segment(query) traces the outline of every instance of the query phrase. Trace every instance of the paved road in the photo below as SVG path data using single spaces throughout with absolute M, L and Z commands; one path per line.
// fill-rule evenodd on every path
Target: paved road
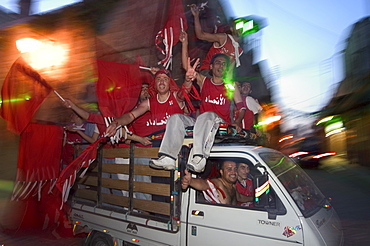
M 32 236 L 12 237 L 4 234 L 0 234 L 0 245 L 9 246 L 79 246 L 83 245 L 83 239 L 81 238 L 65 238 L 57 240 L 47 239 L 42 237 L 36 236 Z
M 316 184 L 325 195 L 332 198 L 332 205 L 337 212 L 341 220 L 344 232 L 345 246 L 355 246 L 370 245 L 370 168 L 348 164 L 347 162 L 339 158 L 333 158 L 326 161 L 317 169 L 305 169 L 305 170 L 315 182 Z

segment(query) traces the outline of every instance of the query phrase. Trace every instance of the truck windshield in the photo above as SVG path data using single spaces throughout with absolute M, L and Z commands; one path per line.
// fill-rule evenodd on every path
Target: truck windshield
M 270 168 L 289 192 L 291 196 L 305 217 L 309 217 L 318 212 L 323 205 L 325 200 L 325 198 L 305 172 L 289 158 L 280 153 L 276 152 L 267 152 L 259 154 L 263 160 Z

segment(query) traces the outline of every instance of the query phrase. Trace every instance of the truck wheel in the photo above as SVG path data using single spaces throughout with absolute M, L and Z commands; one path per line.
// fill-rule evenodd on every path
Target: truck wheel
M 93 231 L 87 239 L 84 245 L 87 246 L 114 246 L 114 243 L 112 238 L 110 235 L 96 231 Z

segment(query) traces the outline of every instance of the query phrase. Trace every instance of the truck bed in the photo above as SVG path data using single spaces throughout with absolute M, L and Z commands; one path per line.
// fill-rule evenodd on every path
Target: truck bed
M 76 181 L 72 198 L 72 220 L 82 222 L 82 218 L 77 214 L 89 213 L 88 220 L 94 220 L 93 217 L 98 215 L 97 220 L 99 219 L 99 215 L 117 220 L 132 221 L 149 226 L 159 227 L 160 229 L 173 231 L 177 229 L 176 223 L 180 216 L 180 203 L 181 188 L 177 182 L 179 178 L 178 171 L 168 171 L 152 169 L 149 165 L 137 164 L 135 157 L 147 158 L 148 162 L 150 158 L 157 158 L 158 148 L 139 148 L 132 145 L 128 148 L 100 148 L 97 160 L 91 164 L 89 169 L 83 177 Z M 150 176 L 152 182 L 140 182 L 135 180 L 136 175 L 141 175 Z M 135 196 L 138 192 L 152 195 L 152 200 L 135 198 Z M 118 164 L 124 162 L 128 164 Z

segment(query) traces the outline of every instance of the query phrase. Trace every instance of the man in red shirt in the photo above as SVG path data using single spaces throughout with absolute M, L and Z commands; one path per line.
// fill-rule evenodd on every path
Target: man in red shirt
M 112 136 L 116 131 L 117 126 L 120 125 L 124 126 L 129 124 L 139 117 L 143 115 L 147 112 L 151 112 L 151 116 L 146 123 L 147 127 L 151 127 L 151 132 L 157 132 L 165 129 L 169 117 L 173 114 L 183 114 L 185 105 L 182 93 L 173 80 L 169 71 L 161 68 L 155 75 L 154 88 L 150 88 L 154 92 L 150 98 L 144 101 L 131 111 L 122 115 L 113 121 L 107 129 L 108 136 Z
M 237 180 L 236 185 L 235 183 L 237 194 L 236 192 L 237 201 L 237 205 L 242 206 L 253 207 L 254 192 L 253 185 L 253 178 L 251 174 L 250 173 L 250 168 L 248 164 L 246 163 L 237 163 Z
M 238 86 L 243 100 L 244 103 L 245 101 L 246 109 L 245 114 L 243 119 L 241 123 L 242 124 L 241 126 L 243 129 L 254 130 L 253 127 L 257 122 L 258 124 L 258 115 L 262 110 L 262 108 L 258 102 L 257 99 L 255 99 L 251 96 L 252 90 L 250 82 L 246 81 L 241 81 Z
M 201 40 L 202 40 L 214 43 L 201 63 L 200 70 L 206 71 L 201 73 L 205 74 L 204 75 L 208 76 L 207 72 L 209 71 L 210 66 L 210 62 L 213 56 L 218 53 L 225 54 L 230 57 L 230 60 L 232 63 L 235 62 L 236 67 L 239 67 L 240 65 L 239 57 L 242 55 L 243 51 L 238 42 L 240 38 L 237 32 L 234 31 L 233 28 L 230 28 L 224 32 L 209 33 L 202 30 L 199 15 L 199 8 L 195 4 L 191 4 L 191 11 L 194 17 L 194 22 L 196 37 Z

